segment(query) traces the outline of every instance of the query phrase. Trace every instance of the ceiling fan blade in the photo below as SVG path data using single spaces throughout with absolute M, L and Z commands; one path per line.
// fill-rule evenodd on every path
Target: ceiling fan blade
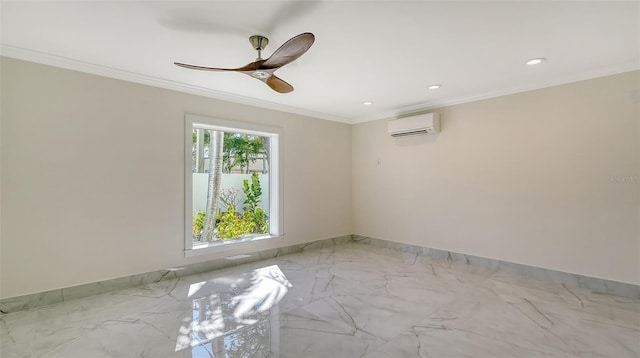
M 198 66 L 174 62 L 175 65 L 185 68 L 197 70 L 214 71 L 236 71 L 236 69 L 232 69 L 218 68 L 208 67 Z
M 272 74 L 271 76 L 264 80 L 263 81 L 271 88 L 277 92 L 282 93 L 288 93 L 294 90 L 293 86 L 276 76 L 276 75 Z
M 301 56 L 311 47 L 315 40 L 315 36 L 311 33 L 303 33 L 292 38 L 286 42 L 280 47 L 265 61 L 261 65 L 261 69 L 272 69 L 281 67 L 295 60 Z
M 294 90 L 293 86 L 273 74 L 279 68 L 295 60 L 301 56 L 311 47 L 315 40 L 315 36 L 311 33 L 303 33 L 290 39 L 281 46 L 273 53 L 271 57 L 265 60 L 260 58 L 260 52 L 263 46 L 261 45 L 257 47 L 259 59 L 242 67 L 230 69 L 231 68 L 219 68 L 191 65 L 182 63 L 174 62 L 175 65 L 188 69 L 208 71 L 229 71 L 240 72 L 260 80 L 265 83 L 273 90 L 280 93 L 288 93 Z M 262 39 L 262 36 L 251 36 L 250 41 L 253 43 L 255 39 Z M 266 46 L 266 37 L 264 39 Z
M 199 66 L 192 65 L 174 62 L 175 65 L 185 68 L 197 70 L 212 71 L 236 71 L 240 72 L 249 71 L 254 71 L 260 67 L 264 60 L 259 60 L 254 62 L 253 62 L 239 68 L 230 69 L 224 68 L 218 68 Z

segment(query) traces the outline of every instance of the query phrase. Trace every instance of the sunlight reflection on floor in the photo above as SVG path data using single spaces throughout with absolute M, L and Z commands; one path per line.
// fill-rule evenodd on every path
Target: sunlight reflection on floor
M 218 282 L 234 283 L 226 292 L 213 292 L 192 300 L 192 314 L 183 318 L 175 348 L 175 352 L 191 348 L 193 357 L 225 356 L 227 352 L 235 356 L 239 353 L 245 353 L 251 356 L 271 351 L 271 357 L 278 350 L 272 337 L 278 337 L 279 323 L 271 324 L 271 317 L 277 310 L 277 305 L 290 289 L 292 285 L 277 265 L 272 265 L 253 270 L 240 276 L 251 276 L 248 286 L 243 288 L 236 285 L 242 282 L 236 273 L 233 277 L 219 277 Z M 207 291 L 208 280 L 191 284 L 188 291 L 188 298 Z

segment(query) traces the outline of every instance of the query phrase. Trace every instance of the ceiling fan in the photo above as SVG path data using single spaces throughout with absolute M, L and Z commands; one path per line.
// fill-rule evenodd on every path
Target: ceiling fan
M 268 59 L 261 59 L 261 51 L 265 48 L 268 43 L 268 38 L 258 35 L 254 35 L 249 38 L 250 43 L 258 53 L 258 58 L 253 62 L 242 67 L 230 69 L 197 66 L 175 62 L 173 63 L 178 66 L 190 69 L 210 71 L 231 71 L 243 73 L 262 81 L 275 91 L 281 93 L 287 93 L 293 91 L 293 86 L 276 76 L 274 72 L 283 66 L 295 60 L 304 54 L 311 46 L 314 42 L 315 38 L 312 33 L 303 33 L 290 39 L 275 51 Z

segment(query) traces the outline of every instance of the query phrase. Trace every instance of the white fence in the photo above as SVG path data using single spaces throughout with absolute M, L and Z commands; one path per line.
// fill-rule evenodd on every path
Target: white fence
M 222 174 L 221 193 L 223 194 L 229 189 L 235 188 L 239 191 L 237 197 L 239 203 L 236 208 L 238 213 L 242 213 L 246 197 L 243 191 L 243 181 L 247 179 L 250 186 L 251 184 L 251 174 Z M 206 210 L 206 205 L 208 185 L 208 173 L 192 173 L 193 177 L 193 212 Z M 269 174 L 258 174 L 260 185 L 262 192 L 259 205 L 268 213 L 269 203 Z M 220 211 L 226 212 L 226 207 L 221 203 Z

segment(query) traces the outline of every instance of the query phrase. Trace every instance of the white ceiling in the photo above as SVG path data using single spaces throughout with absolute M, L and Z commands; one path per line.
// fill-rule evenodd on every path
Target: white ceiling
M 640 2 L 589 2 L 567 1 L 526 2 L 336 1 L 280 1 L 114 2 L 2 1 L 1 6 L 1 55 L 8 56 L 253 105 L 350 123 L 402 115 L 431 108 L 566 83 L 640 68 Z M 267 57 L 288 39 L 303 32 L 314 32 L 317 41 L 307 53 L 294 62 L 278 70 L 277 75 L 295 87 L 294 93 L 278 94 L 259 81 L 238 73 L 192 71 L 172 65 L 174 61 L 213 67 L 239 67 L 255 60 L 256 54 L 248 42 L 249 35 L 262 34 L 271 39 L 262 56 Z M 547 61 L 537 66 L 525 66 L 525 59 L 547 57 Z M 427 90 L 425 86 L 434 83 L 443 84 L 439 90 Z M 361 105 L 366 99 L 375 102 L 370 106 Z

